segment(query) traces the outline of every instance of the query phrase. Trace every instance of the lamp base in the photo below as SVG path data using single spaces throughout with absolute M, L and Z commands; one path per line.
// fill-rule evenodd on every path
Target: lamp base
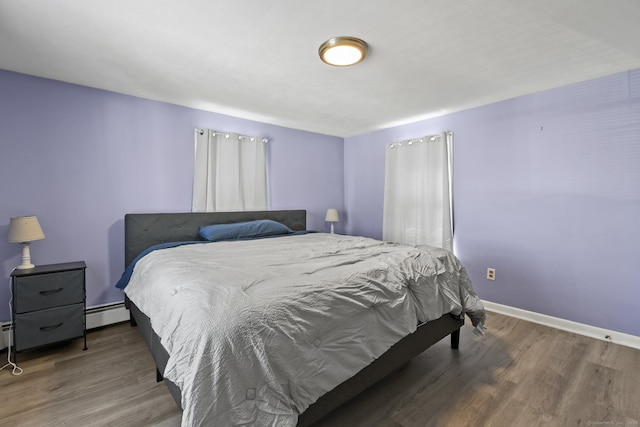
M 22 270 L 25 269 L 31 269 L 35 267 L 35 265 L 31 263 L 30 254 L 30 242 L 23 242 L 22 262 L 16 269 Z
M 30 263 L 31 264 L 22 264 L 16 267 L 16 269 L 22 270 L 23 269 L 31 269 L 35 267 L 35 265 Z

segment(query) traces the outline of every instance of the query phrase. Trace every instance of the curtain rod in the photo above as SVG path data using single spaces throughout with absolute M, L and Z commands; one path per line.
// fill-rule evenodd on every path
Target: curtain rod
M 249 139 L 252 141 L 259 137 L 238 134 L 239 139 Z M 210 131 L 215 135 L 223 135 L 227 138 L 231 137 L 230 136 L 230 133 L 226 132 L 218 132 L 214 130 Z M 195 131 L 202 135 L 204 134 L 205 130 L 196 128 Z M 269 139 L 265 138 L 261 138 L 263 143 L 267 143 Z
M 447 131 L 440 134 L 430 135 L 418 138 L 412 138 L 389 144 L 387 148 L 392 148 L 399 147 L 406 143 L 406 144 L 411 145 L 416 142 L 424 142 L 426 138 L 426 140 L 430 141 L 434 141 L 438 138 L 443 134 L 451 136 L 454 133 L 451 131 Z

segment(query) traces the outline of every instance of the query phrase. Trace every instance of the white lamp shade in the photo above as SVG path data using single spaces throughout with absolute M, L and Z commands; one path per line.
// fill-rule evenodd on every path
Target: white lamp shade
M 330 208 L 332 209 L 328 209 L 326 213 L 325 221 L 330 222 L 339 222 L 339 217 L 337 209 Z
M 11 218 L 9 228 L 7 241 L 13 243 L 21 243 L 44 239 L 45 236 L 36 216 L 24 216 L 22 217 L 17 217 Z

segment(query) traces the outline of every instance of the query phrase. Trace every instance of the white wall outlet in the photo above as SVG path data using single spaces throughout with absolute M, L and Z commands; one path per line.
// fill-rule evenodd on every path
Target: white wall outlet
M 487 268 L 487 279 L 490 280 L 495 280 L 496 275 L 496 271 L 495 268 Z

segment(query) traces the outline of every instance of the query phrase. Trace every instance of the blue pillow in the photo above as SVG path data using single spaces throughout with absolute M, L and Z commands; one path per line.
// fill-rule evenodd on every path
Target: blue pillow
M 230 240 L 247 239 L 278 235 L 294 233 L 290 228 L 280 223 L 270 220 L 256 220 L 254 221 L 242 222 L 226 224 L 217 224 L 199 227 L 199 234 L 203 239 L 214 242 L 224 240 Z

